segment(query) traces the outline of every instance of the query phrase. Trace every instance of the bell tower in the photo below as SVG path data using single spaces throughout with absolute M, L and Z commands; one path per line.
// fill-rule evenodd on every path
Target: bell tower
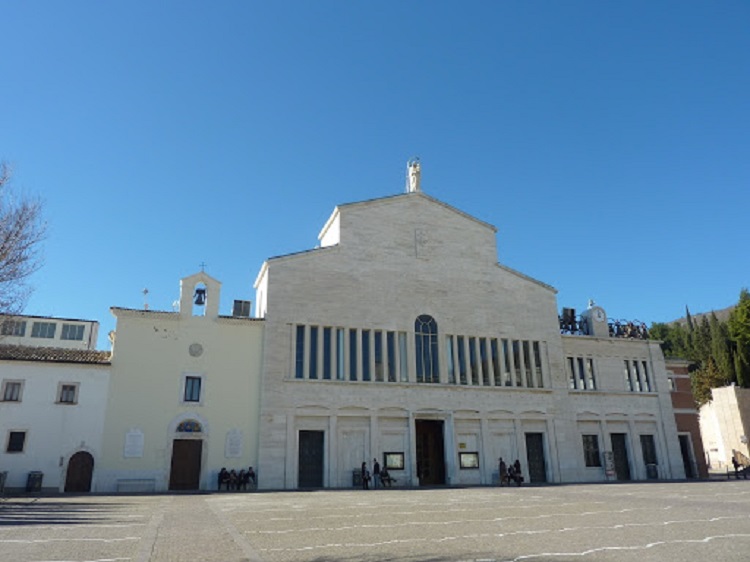
M 186 316 L 204 316 L 210 318 L 216 318 L 219 314 L 219 301 L 221 287 L 221 283 L 202 271 L 184 278 L 180 282 L 180 314 Z

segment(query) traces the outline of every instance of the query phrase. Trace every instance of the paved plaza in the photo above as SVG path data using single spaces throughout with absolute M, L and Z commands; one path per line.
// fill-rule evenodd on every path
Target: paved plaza
M 148 562 L 198 561 L 202 562 L 369 561 L 556 561 L 629 562 L 703 560 L 750 560 L 750 481 L 741 481 L 550 486 L 546 487 L 291 492 L 129 496 L 74 496 L 5 498 L 0 505 L 0 562 Z

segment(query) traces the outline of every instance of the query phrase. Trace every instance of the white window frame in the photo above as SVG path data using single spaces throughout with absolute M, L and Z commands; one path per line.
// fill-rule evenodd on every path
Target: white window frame
M 56 404 L 67 405 L 74 405 L 78 404 L 79 394 L 79 390 L 80 382 L 62 382 L 61 380 L 58 384 Z M 62 401 L 62 393 L 65 386 L 70 386 L 74 387 L 74 392 L 73 401 Z
M 183 405 L 198 406 L 204 405 L 205 393 L 206 375 L 199 373 L 183 373 L 181 379 L 179 403 Z M 188 378 L 196 378 L 200 379 L 200 395 L 198 401 L 186 400 L 185 391 L 186 393 Z
M 11 403 L 18 403 L 22 402 L 23 398 L 23 394 L 25 383 L 25 381 L 21 379 L 4 379 L 2 383 L 2 387 L 0 397 L 0 402 Z M 12 384 L 19 384 L 20 386 L 17 400 L 6 400 L 5 396 L 7 387 Z
M 26 329 L 26 320 L 6 319 L 0 323 L 0 335 L 4 336 L 21 337 L 25 337 Z
M 55 322 L 35 321 L 32 324 L 31 338 L 48 339 L 54 339 L 57 332 L 56 329 L 57 325 Z M 47 335 L 50 325 L 52 328 L 52 335 Z M 35 327 L 39 326 L 38 330 L 35 335 Z M 38 333 L 43 331 L 43 334 Z
M 85 325 L 81 324 L 67 323 L 63 323 L 62 326 L 60 339 L 68 341 L 83 341 L 84 337 L 85 329 Z M 70 337 L 69 331 L 75 331 L 75 336 L 79 336 L 78 332 L 80 332 L 80 337 Z

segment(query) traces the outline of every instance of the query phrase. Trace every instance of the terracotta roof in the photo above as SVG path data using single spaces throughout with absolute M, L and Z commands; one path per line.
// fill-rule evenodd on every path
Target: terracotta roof
M 0 360 L 35 361 L 69 363 L 104 364 L 110 364 L 111 358 L 111 352 L 107 351 L 71 349 L 48 347 L 38 347 L 0 344 Z

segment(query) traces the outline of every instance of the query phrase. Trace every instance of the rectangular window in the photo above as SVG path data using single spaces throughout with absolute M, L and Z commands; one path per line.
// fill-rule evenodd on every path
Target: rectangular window
M 331 380 L 332 359 L 331 354 L 331 341 L 332 329 L 329 327 L 323 327 L 323 364 L 322 379 Z
M 539 388 L 543 388 L 544 386 L 543 374 L 541 348 L 540 342 L 536 341 L 533 344 L 533 350 L 535 366 L 537 384 Z
M 3 402 L 21 402 L 23 385 L 23 381 L 3 381 L 2 398 Z
M 573 357 L 567 357 L 567 361 L 569 374 L 569 389 L 576 389 L 576 380 L 575 361 Z
M 345 330 L 342 328 L 336 328 L 336 335 L 337 339 L 336 346 L 336 358 L 337 380 L 344 380 L 345 376 L 344 372 L 345 370 Z
M 523 341 L 522 344 L 524 360 L 524 369 L 525 369 L 527 388 L 534 388 L 535 386 L 533 378 L 533 374 L 532 367 L 530 350 L 529 341 Z
M 409 371 L 408 366 L 409 364 L 407 350 L 407 336 L 406 332 L 399 332 L 398 336 L 399 338 L 399 346 L 400 368 L 400 379 L 403 383 L 408 381 L 408 375 Z
M 184 398 L 184 402 L 200 402 L 201 392 L 201 377 L 197 376 L 185 376 Z
M 480 358 L 482 370 L 482 384 L 485 386 L 490 386 L 490 364 L 488 360 L 487 347 L 487 340 L 484 338 L 479 338 L 479 346 Z
M 626 391 L 633 392 L 634 390 L 632 375 L 630 369 L 630 365 L 628 360 L 624 360 L 624 371 Z
M 386 335 L 387 359 L 388 363 L 388 382 L 396 382 L 397 378 L 396 352 L 395 343 L 396 338 L 395 336 L 395 332 L 389 331 Z
M 656 389 L 652 389 L 651 381 L 649 375 L 648 367 L 646 361 L 642 361 L 642 369 L 644 385 L 644 392 L 650 392 Z
M 58 403 L 65 404 L 77 404 L 78 384 L 72 383 L 61 383 L 59 387 L 58 396 Z
M 499 354 L 498 343 L 497 339 L 492 338 L 490 346 L 492 357 L 492 362 L 494 373 L 494 382 L 495 386 L 502 386 L 502 370 L 500 364 L 500 359 Z
M 56 329 L 56 323 L 48 322 L 34 322 L 32 326 L 32 331 L 31 338 L 43 338 L 50 339 L 54 338 Z
M 593 358 L 587 358 L 586 361 L 587 389 L 592 390 L 596 390 L 596 383 L 595 376 Z
M 84 325 L 80 324 L 68 324 L 64 323 L 62 326 L 61 337 L 62 340 L 69 340 L 82 341 L 84 333 Z
M 361 344 L 362 356 L 362 381 L 371 381 L 370 354 L 370 330 L 362 330 Z
M 458 355 L 459 377 L 459 381 L 461 385 L 465 385 L 468 383 L 467 374 L 465 353 L 464 342 L 464 336 L 457 336 L 457 349 Z
M 578 384 L 577 389 L 582 390 L 587 389 L 585 376 L 586 375 L 584 365 L 584 358 L 578 356 L 577 361 L 578 375 L 579 379 L 578 380 Z
M 582 435 L 585 464 L 586 467 L 601 467 L 601 458 L 598 441 L 598 435 Z
M 22 320 L 4 320 L 0 326 L 0 335 L 7 336 L 16 336 L 21 337 L 25 336 L 26 321 Z
M 304 378 L 305 345 L 305 325 L 297 325 L 296 330 L 295 368 L 295 378 L 300 379 Z
M 382 331 L 374 331 L 374 342 L 375 380 L 381 382 L 384 380 L 384 374 L 385 368 L 383 350 L 383 335 Z
M 309 330 L 310 332 L 309 357 L 309 379 L 318 379 L 318 338 L 319 330 L 317 326 L 311 326 Z
M 357 329 L 349 329 L 349 348 L 350 378 L 351 381 L 358 381 L 358 357 L 357 334 Z
M 523 387 L 523 375 L 521 369 L 521 349 L 520 342 L 516 340 L 513 340 L 512 343 L 513 361 L 515 369 L 515 386 L 519 387 Z
M 479 365 L 476 352 L 476 338 L 472 337 L 468 337 L 469 351 L 469 356 L 471 373 L 472 381 L 472 385 L 479 385 Z
M 446 352 L 448 375 L 448 382 L 451 384 L 455 384 L 455 362 L 453 350 L 453 344 L 454 338 L 452 335 L 448 335 L 445 340 L 446 344 Z
M 509 350 L 509 345 L 508 340 L 504 339 L 502 341 L 502 345 L 504 360 L 504 382 L 505 386 L 512 386 L 512 373 L 511 358 Z
M 638 363 L 637 361 L 632 361 L 632 365 L 633 369 L 635 390 L 637 392 L 642 392 L 643 390 L 641 380 L 641 376 Z
M 9 434 L 6 449 L 6 453 L 19 453 L 23 452 L 25 443 L 26 433 L 25 431 L 10 431 Z

